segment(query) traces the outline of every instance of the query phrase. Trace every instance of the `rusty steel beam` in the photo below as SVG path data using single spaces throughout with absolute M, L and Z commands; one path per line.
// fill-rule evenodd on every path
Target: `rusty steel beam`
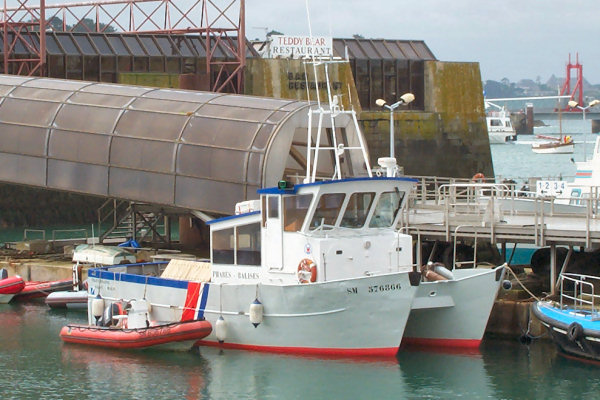
M 62 31 L 70 31 L 83 30 L 89 32 L 105 32 L 110 28 L 126 33 L 160 33 L 165 34 L 198 33 L 202 35 L 206 54 L 205 72 L 211 79 L 211 90 L 219 92 L 224 91 L 242 94 L 246 51 L 245 28 L 245 0 L 107 0 L 46 5 L 44 0 L 40 0 L 39 4 L 29 4 L 32 0 L 19 0 L 19 7 L 8 7 L 5 0 L 3 17 L 0 23 L 4 40 L 4 72 L 8 73 L 10 63 L 19 63 L 24 66 L 17 69 L 22 72 L 26 63 L 14 56 L 15 45 L 20 44 L 30 51 L 35 51 L 35 71 L 43 71 L 45 59 L 45 31 L 56 29 L 51 23 L 56 17 L 62 20 Z M 225 54 L 221 57 L 216 57 L 214 52 L 219 49 Z M 26 43 L 37 44 L 39 35 L 39 49 L 33 48 Z

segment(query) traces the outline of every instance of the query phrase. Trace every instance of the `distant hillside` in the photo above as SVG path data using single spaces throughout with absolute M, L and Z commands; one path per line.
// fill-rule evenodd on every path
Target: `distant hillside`
M 552 75 L 546 83 L 541 83 L 538 77 L 536 81 L 529 79 L 523 79 L 516 82 L 510 82 L 507 78 L 500 81 L 487 80 L 483 84 L 485 97 L 490 98 L 522 97 L 537 96 L 546 96 L 557 95 L 559 88 L 562 88 L 565 79 Z M 583 84 L 583 90 L 586 101 L 593 99 L 600 98 L 600 85 L 593 85 L 587 82 L 584 77 Z M 575 86 L 576 80 L 572 78 L 571 85 L 571 91 Z

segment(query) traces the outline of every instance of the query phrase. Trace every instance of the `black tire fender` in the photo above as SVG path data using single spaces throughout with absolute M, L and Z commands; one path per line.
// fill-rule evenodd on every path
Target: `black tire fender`
M 572 341 L 576 341 L 580 339 L 581 338 L 583 333 L 583 329 L 581 325 L 577 322 L 573 322 L 568 326 L 567 331 L 567 336 L 568 340 Z

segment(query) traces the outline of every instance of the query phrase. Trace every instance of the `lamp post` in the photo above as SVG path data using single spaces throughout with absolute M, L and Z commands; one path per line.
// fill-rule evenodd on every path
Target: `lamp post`
M 596 100 L 593 100 L 585 107 L 580 106 L 576 101 L 572 100 L 568 102 L 568 106 L 571 108 L 577 108 L 581 110 L 582 110 L 583 120 L 585 126 L 586 116 L 586 111 L 590 108 L 595 106 L 598 104 L 600 104 L 600 100 L 594 99 Z M 588 160 L 587 159 L 586 148 L 586 141 L 587 131 L 588 130 L 584 131 L 584 161 Z
M 413 101 L 416 97 L 411 93 L 406 93 L 401 96 L 399 101 L 396 102 L 389 106 L 386 101 L 382 99 L 377 99 L 376 104 L 381 107 L 387 108 L 390 112 L 390 158 L 394 158 L 394 119 L 393 114 L 395 109 L 401 105 L 406 105 Z

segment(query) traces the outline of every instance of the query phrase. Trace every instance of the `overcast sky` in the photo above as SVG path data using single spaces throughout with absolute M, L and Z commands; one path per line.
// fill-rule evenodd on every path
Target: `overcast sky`
M 347 39 L 356 33 L 368 38 L 402 39 L 423 40 L 439 60 L 479 62 L 483 80 L 500 80 L 504 78 L 514 81 L 525 78 L 546 82 L 552 74 L 565 77 L 565 68 L 570 52 L 574 64 L 577 51 L 583 67 L 584 78 L 593 84 L 600 84 L 600 0 L 354 0 L 308 0 L 313 34 Z M 264 38 L 264 27 L 290 35 L 309 35 L 305 0 L 246 0 L 246 32 L 248 39 Z

